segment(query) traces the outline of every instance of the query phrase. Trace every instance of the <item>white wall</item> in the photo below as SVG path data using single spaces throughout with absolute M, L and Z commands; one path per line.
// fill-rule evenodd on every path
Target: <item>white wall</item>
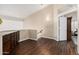
M 58 9 L 59 9 L 61 5 L 57 5 L 59 4 L 56 5 L 56 4 L 52 7 L 55 9 L 53 10 L 54 14 L 53 19 L 54 17 L 54 24 L 53 22 L 54 26 L 53 30 L 54 28 L 53 32 L 55 32 L 53 34 L 55 35 L 53 35 L 56 40 L 59 41 L 59 25 L 58 20 L 59 22 L 58 17 Z
M 60 4 L 61 5 L 57 4 L 53 5 L 55 4 L 51 5 L 39 11 L 34 14 L 33 14 L 27 18 L 26 18 L 24 22 L 26 22 L 24 24 L 24 28 L 25 28 L 29 29 L 27 28 L 33 29 L 37 29 L 38 31 L 38 32 L 42 29 L 46 29 L 44 30 L 43 30 L 42 34 L 37 35 L 39 36 L 48 37 L 53 38 L 58 41 L 59 39 L 58 37 L 59 35 L 58 31 L 59 33 L 58 24 L 59 26 L 58 21 L 58 17 L 57 19 L 58 15 L 58 9 L 62 7 L 64 5 Z M 50 21 L 47 21 L 48 18 Z
M 79 55 L 79 17 L 77 17 L 78 21 L 78 36 L 77 45 L 77 49 Z M 77 11 L 78 11 L 77 16 L 79 16 L 79 5 L 76 7 L 78 8 Z
M 20 41 L 19 42 L 29 39 L 31 39 L 35 40 L 37 37 L 37 32 L 38 31 L 34 30 L 30 29 L 32 30 L 28 29 L 26 30 L 20 30 Z
M 54 5 L 53 6 L 53 36 L 58 42 L 59 40 L 59 24 L 58 21 L 59 23 L 58 14 L 58 10 L 65 5 L 60 4 L 56 4 Z
M 24 24 L 24 28 L 27 29 L 36 29 L 38 31 L 36 32 L 41 32 L 39 31 L 43 29 L 43 31 L 40 35 L 38 34 L 38 36 L 42 37 L 51 38 L 53 39 L 54 37 L 54 32 L 53 31 L 54 29 L 53 24 L 54 26 L 54 22 L 53 17 L 54 19 L 53 14 L 53 5 L 49 5 L 51 6 L 48 6 L 45 8 L 31 15 L 25 19 Z
M 2 36 L 0 32 L 0 55 L 2 55 Z
M 55 4 L 51 5 L 39 11 L 34 14 L 33 14 L 27 18 L 25 19 L 24 24 L 24 28 L 27 29 L 36 29 L 38 32 L 42 29 L 44 29 L 42 33 L 43 34 L 39 34 L 38 37 L 42 36 L 45 37 L 53 38 L 58 41 L 59 39 L 59 35 L 58 31 L 59 33 L 58 24 L 59 26 L 58 21 L 58 16 L 57 18 L 58 14 L 58 9 L 62 7 L 63 5 L 62 4 L 60 5 L 57 4 L 56 6 L 56 4 L 54 5 Z M 48 20 L 49 20 L 49 21 L 48 22 Z
M 28 30 L 21 30 L 20 33 L 20 38 L 19 42 L 23 41 L 27 39 L 29 39 L 29 34 Z
M 23 29 L 23 21 L 21 20 L 17 20 L 17 18 L 9 17 L 1 17 L 1 18 L 3 22 L 4 23 L 0 24 L 0 31 L 9 30 L 17 30 L 20 29 L 18 30 Z

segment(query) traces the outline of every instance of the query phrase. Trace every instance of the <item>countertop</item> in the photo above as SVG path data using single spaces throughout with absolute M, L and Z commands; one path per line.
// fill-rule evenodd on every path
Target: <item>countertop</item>
M 0 31 L 0 35 L 5 35 L 13 32 L 20 31 L 25 31 L 32 30 L 36 30 L 34 29 L 21 29 L 19 30 L 4 30 Z

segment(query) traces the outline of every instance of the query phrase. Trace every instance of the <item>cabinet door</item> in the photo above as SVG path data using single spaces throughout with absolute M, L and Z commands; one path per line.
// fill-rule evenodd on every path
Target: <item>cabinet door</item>
M 6 35 L 4 36 L 3 37 L 3 54 L 5 55 L 6 54 L 10 54 L 11 50 L 11 42 L 10 35 Z
M 16 44 L 18 44 L 19 38 L 19 31 L 17 31 L 16 34 Z
M 14 53 L 14 50 L 16 46 L 19 39 L 19 32 L 13 32 L 15 33 L 11 33 L 7 35 L 4 35 L 3 38 L 3 55 L 6 55 Z
M 15 32 L 13 33 L 11 33 L 11 49 L 13 50 L 15 48 L 16 42 L 16 37 Z

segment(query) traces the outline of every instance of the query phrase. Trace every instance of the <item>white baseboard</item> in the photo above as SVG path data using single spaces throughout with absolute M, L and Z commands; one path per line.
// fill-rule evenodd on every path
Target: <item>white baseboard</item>
M 44 36 L 40 37 L 41 38 L 46 38 L 53 39 L 57 41 L 55 37 L 50 38 L 52 37 L 42 37 Z M 38 37 L 38 39 L 39 39 L 39 38 Z
M 40 38 L 47 38 L 52 39 L 58 41 L 60 41 L 55 39 L 57 38 L 53 37 L 52 38 L 50 37 L 42 37 L 44 36 L 37 38 L 38 39 L 28 38 L 24 38 L 19 40 L 19 42 L 21 42 L 25 40 L 31 39 L 32 40 L 36 40 L 36 41 Z
M 37 39 L 29 38 L 23 38 L 25 39 L 20 39 L 19 42 L 21 42 L 25 40 L 32 39 L 30 40 L 35 40 Z
M 27 38 L 23 39 L 20 39 L 19 42 L 21 42 L 28 39 L 25 39 Z

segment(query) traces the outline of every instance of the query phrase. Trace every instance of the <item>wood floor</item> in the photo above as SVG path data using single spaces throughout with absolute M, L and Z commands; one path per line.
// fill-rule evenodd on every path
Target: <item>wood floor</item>
M 41 39 L 38 39 L 38 41 L 33 40 L 29 39 L 25 41 L 19 43 L 15 50 L 15 54 L 18 55 L 76 55 L 77 54 L 76 51 L 76 47 L 71 40 L 70 42 L 64 41 L 58 42 L 52 39 L 43 38 L 39 38 Z

